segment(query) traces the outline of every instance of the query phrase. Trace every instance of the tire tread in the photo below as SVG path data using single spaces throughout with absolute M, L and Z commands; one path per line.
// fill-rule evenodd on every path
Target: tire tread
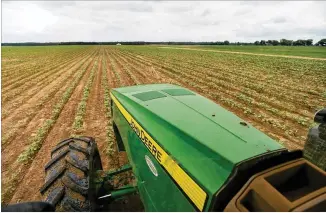
M 92 171 L 90 170 L 102 169 L 101 163 L 99 161 L 99 166 L 95 166 L 100 168 L 90 168 L 93 162 L 89 162 L 91 158 L 100 161 L 96 144 L 94 139 L 90 137 L 82 137 L 80 138 L 69 138 L 58 143 L 51 151 L 51 159 L 45 166 L 46 181 L 40 189 L 40 191 L 44 198 L 44 201 L 48 202 L 55 206 L 57 211 L 92 211 L 94 207 L 91 204 L 91 199 L 88 194 L 90 193 L 89 183 Z

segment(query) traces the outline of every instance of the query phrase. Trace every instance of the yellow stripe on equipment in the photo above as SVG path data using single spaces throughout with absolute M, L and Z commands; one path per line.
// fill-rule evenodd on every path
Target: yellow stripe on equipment
M 170 175 L 199 210 L 202 211 L 206 200 L 206 193 L 178 164 L 173 160 L 143 128 L 130 114 L 111 93 L 111 97 L 117 107 L 133 129 L 158 162 L 165 168 Z

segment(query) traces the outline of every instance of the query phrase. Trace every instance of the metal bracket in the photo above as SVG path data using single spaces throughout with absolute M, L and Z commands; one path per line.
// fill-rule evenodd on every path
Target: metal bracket
M 122 187 L 115 190 L 111 191 L 111 193 L 100 197 L 98 198 L 99 200 L 104 199 L 109 199 L 107 198 L 114 199 L 112 200 L 118 199 L 126 195 L 131 194 L 137 192 L 137 188 L 136 186 L 128 185 L 123 187 Z
M 123 166 L 114 171 L 105 172 L 105 176 L 107 177 L 111 177 L 124 172 L 128 171 L 132 169 L 132 166 L 129 164 L 127 164 Z
M 98 197 L 98 201 L 101 203 L 106 203 L 120 198 L 128 194 L 134 193 L 137 192 L 137 187 L 132 185 L 126 185 L 122 187 L 116 189 L 108 188 L 107 181 L 112 181 L 113 177 L 119 174 L 123 173 L 132 169 L 132 167 L 129 163 L 115 170 L 107 171 L 100 170 L 96 172 L 98 174 L 95 182 L 97 183 L 99 188 L 103 191 L 104 191 L 110 194 L 108 194 Z
M 114 176 L 130 170 L 132 169 L 132 166 L 129 164 L 127 164 L 115 170 L 108 171 L 98 170 L 97 173 L 95 182 L 98 183 L 102 183 L 106 181 L 111 180 L 113 177 Z

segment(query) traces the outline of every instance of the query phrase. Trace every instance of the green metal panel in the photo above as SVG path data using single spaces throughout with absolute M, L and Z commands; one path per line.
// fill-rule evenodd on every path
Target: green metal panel
M 136 86 L 114 89 L 112 93 L 126 110 L 130 113 L 159 144 L 207 194 L 207 202 L 203 210 L 207 210 L 209 206 L 213 195 L 226 181 L 235 165 L 250 158 L 260 155 L 267 154 L 272 151 L 284 149 L 281 145 L 233 114 L 211 101 L 195 93 L 188 95 L 190 91 L 177 86 L 166 84 L 148 85 Z M 118 113 L 116 107 L 114 107 L 114 119 L 120 131 L 135 172 L 137 177 L 141 179 L 151 174 L 145 172 L 148 167 L 144 159 L 146 151 L 151 158 L 150 153 L 143 147 L 134 144 L 138 144 L 144 146 L 130 127 L 122 115 Z M 176 189 L 168 188 L 168 185 L 176 185 L 170 176 L 166 175 L 162 176 L 158 176 L 157 182 L 154 181 L 151 189 L 143 186 L 149 197 L 145 194 L 142 199 L 151 199 L 152 204 L 158 211 L 168 211 L 166 205 L 160 205 L 163 200 L 157 199 L 157 195 L 153 189 L 158 190 L 170 201 L 176 203 L 181 202 Z M 133 96 L 143 92 L 157 91 L 166 95 L 166 97 L 143 101 Z M 156 169 L 161 173 L 165 171 L 153 158 L 152 160 Z M 165 188 L 170 191 L 160 191 L 160 188 Z M 149 176 L 150 181 L 156 179 L 153 177 Z M 190 211 L 187 207 L 181 211 Z M 169 200 L 170 195 L 175 200 Z M 184 94 L 180 93 L 181 90 L 185 90 Z M 161 177 L 164 184 L 160 184 Z
M 145 207 L 146 211 L 194 211 L 196 210 L 192 204 L 188 200 L 162 167 L 157 162 L 136 134 L 131 129 L 129 125 L 120 112 L 114 105 L 113 108 L 114 119 L 119 129 L 122 139 L 125 144 L 126 150 L 135 175 L 137 178 L 137 183 L 141 198 Z M 149 158 L 154 165 L 157 171 L 157 177 L 152 173 L 147 164 L 146 158 Z
M 155 99 L 165 97 L 167 96 L 161 93 L 156 91 L 148 91 L 150 92 L 138 93 L 134 95 L 133 96 L 143 101 L 146 101 Z
M 172 96 L 176 96 L 187 95 L 196 95 L 188 90 L 182 89 L 165 89 L 163 90 L 162 91 Z

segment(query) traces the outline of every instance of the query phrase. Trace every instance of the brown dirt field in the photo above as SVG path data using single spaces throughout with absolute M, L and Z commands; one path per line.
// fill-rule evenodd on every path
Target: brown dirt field
M 303 148 L 303 142 L 302 138 L 296 139 L 285 134 L 283 130 L 278 130 L 273 127 L 263 124 L 259 119 L 250 117 L 237 108 L 232 108 L 230 109 L 228 105 L 226 105 L 208 94 L 213 93 L 220 93 L 220 91 L 211 88 L 207 88 L 203 85 L 204 90 L 200 88 L 195 88 L 189 85 L 189 80 L 191 83 L 191 79 L 180 82 L 173 82 L 179 84 L 180 84 L 214 100 L 217 103 L 233 112 L 244 119 L 252 123 L 255 127 L 268 134 L 273 138 L 280 141 L 286 146 L 291 149 Z M 134 55 L 125 55 L 126 58 L 131 57 L 131 59 L 125 59 L 131 64 L 136 64 L 140 59 L 140 64 L 144 64 L 148 65 L 149 59 L 143 56 L 137 57 Z M 167 76 L 170 75 L 170 79 L 175 79 L 176 75 L 172 75 L 166 70 L 156 65 L 160 62 L 155 62 L 154 65 L 150 65 L 156 70 L 162 70 L 161 74 L 165 72 Z M 287 125 L 291 125 L 295 129 L 303 129 L 298 123 L 289 122 L 286 120 L 282 120 Z M 260 112 L 272 118 L 274 115 L 267 111 L 260 111 L 258 106 L 255 111 Z M 235 97 L 224 94 L 224 97 L 231 98 Z M 153 82 L 164 82 L 161 80 L 155 79 L 157 80 Z M 231 91 L 230 88 L 224 88 Z M 136 73 L 139 70 L 135 70 Z M 145 74 L 146 72 L 142 72 Z M 305 133 L 306 135 L 306 130 Z
M 98 69 L 96 73 L 91 92 L 87 102 L 86 114 L 85 117 L 84 130 L 81 135 L 89 136 L 90 135 L 94 137 L 97 143 L 101 158 L 102 159 L 106 159 L 106 143 L 105 145 L 106 139 L 106 129 L 104 124 L 107 122 L 105 117 L 104 96 L 104 89 L 102 86 L 102 77 L 103 67 L 102 65 L 103 55 L 101 55 L 101 59 L 99 60 L 99 64 Z M 104 170 L 108 170 L 108 161 L 103 161 L 102 165 Z
M 120 84 L 119 87 L 135 85 L 136 84 L 126 72 L 123 67 L 121 59 L 118 58 L 116 52 L 115 52 L 110 56 L 113 58 L 117 68 L 117 70 L 116 70 L 119 74 L 122 80 L 121 86 Z M 111 164 L 111 166 L 114 166 L 114 168 L 109 168 L 111 169 L 118 168 L 128 162 L 126 153 L 117 151 L 117 147 L 115 145 L 115 150 L 113 154 L 109 158 L 109 160 Z M 112 63 L 112 62 L 113 61 L 109 62 Z M 110 76 L 107 77 L 110 78 Z
M 29 67 L 23 67 L 22 70 L 16 69 L 15 72 L 7 77 L 8 78 L 7 82 L 5 79 L 7 78 L 2 79 L 4 84 L 2 85 L 3 93 L 6 93 L 7 91 L 11 91 L 18 88 L 14 85 L 16 85 L 20 83 L 25 83 L 30 80 L 35 80 L 36 78 L 48 73 L 50 71 L 57 70 L 59 71 L 63 69 L 68 65 L 72 64 L 72 62 L 79 58 L 80 59 L 84 58 L 85 57 L 85 53 L 80 53 L 76 55 L 68 58 L 60 58 L 60 57 L 51 63 L 53 65 L 28 68 Z M 45 65 L 49 62 L 43 61 Z
M 113 71 L 111 66 L 112 62 L 109 59 L 109 57 L 106 57 L 107 69 L 107 77 L 109 90 L 110 89 L 118 87 L 121 87 L 129 85 L 134 85 L 135 83 L 133 82 L 131 83 L 125 80 L 120 83 L 119 82 L 116 75 Z M 114 154 L 120 156 L 117 158 L 113 156 L 109 156 L 109 159 L 110 169 L 115 168 L 116 168 L 123 165 L 127 162 L 127 158 L 125 153 L 121 152 L 122 153 L 117 152 L 117 148 L 115 145 L 115 152 Z M 122 70 L 119 70 L 119 74 L 126 75 Z M 113 121 L 111 120 L 111 118 L 109 122 Z M 130 78 L 129 81 L 132 81 Z
M 120 153 L 117 151 L 117 147 L 115 146 L 112 154 L 111 155 L 107 155 L 107 165 L 109 170 L 114 169 L 116 169 L 123 165 L 127 160 L 127 158 L 125 154 L 124 153 Z M 112 70 L 111 66 L 111 62 L 107 56 L 108 55 L 105 55 L 104 60 L 106 60 L 106 66 L 107 78 L 108 88 L 111 89 L 116 87 L 120 87 L 123 85 L 118 82 L 117 77 L 113 71 Z M 112 120 L 110 117 L 109 124 L 111 124 Z M 113 129 L 111 129 L 111 133 L 113 133 Z
M 163 68 L 159 67 L 156 64 L 159 62 L 155 62 L 152 66 L 157 70 L 159 70 L 160 74 L 174 80 L 174 83 L 176 83 L 195 91 L 200 94 L 204 96 L 208 97 L 218 104 L 225 108 L 227 108 L 238 116 L 254 125 L 255 127 L 263 132 L 267 133 L 273 138 L 277 140 L 282 141 L 284 145 L 290 149 L 299 149 L 303 147 L 303 143 L 302 140 L 296 140 L 284 134 L 281 130 L 277 130 L 268 126 L 264 125 L 259 119 L 252 118 L 245 114 L 240 110 L 236 108 L 229 108 L 229 106 L 209 95 L 210 93 L 217 94 L 221 92 L 211 88 L 207 88 L 203 85 L 205 89 L 201 89 L 198 87 L 194 87 L 188 84 L 193 80 L 184 77 L 182 81 L 175 81 L 176 75 Z M 146 60 L 144 59 L 151 60 L 145 57 L 141 57 L 140 60 Z M 297 124 L 290 124 L 295 127 L 301 127 Z M 273 116 L 269 112 L 263 112 L 271 116 Z M 228 98 L 233 98 L 225 94 L 223 95 Z M 162 80 L 158 82 L 163 83 Z M 257 112 L 260 110 L 256 108 Z M 132 58 L 135 59 L 134 55 Z
M 111 63 L 109 59 L 108 60 L 107 55 L 105 55 L 103 60 L 107 61 L 106 62 L 106 67 L 107 77 L 109 88 L 113 88 L 118 87 L 120 86 L 118 80 L 116 76 L 113 72 L 111 68 Z
M 36 104 L 35 102 L 27 102 L 25 105 L 27 106 L 22 106 L 23 109 L 18 111 L 8 118 L 1 122 L 4 127 L 8 126 L 9 128 L 11 123 L 19 125 L 12 127 L 11 131 L 15 130 L 15 134 L 9 140 L 1 150 L 2 158 L 2 173 L 7 171 L 7 166 L 12 164 L 17 158 L 20 153 L 31 143 L 27 140 L 31 135 L 35 134 L 35 130 L 38 129 L 46 118 L 50 117 L 51 113 L 52 112 L 47 109 L 51 109 L 57 102 L 60 98 L 66 89 L 69 85 L 69 84 L 63 86 L 52 98 L 49 102 L 44 104 L 42 108 L 38 111 L 34 111 L 33 115 L 29 118 L 27 113 L 32 112 L 33 108 Z M 2 132 L 7 132 L 3 127 Z M 19 135 L 15 137 L 18 133 Z M 21 146 L 16 146 L 19 144 Z M 22 123 L 22 125 L 18 124 Z
M 149 62 L 144 60 L 144 57 L 138 57 L 132 56 L 128 54 L 122 54 L 127 60 L 130 64 L 133 64 L 133 67 L 138 67 L 137 71 L 138 73 L 142 71 L 143 71 L 142 75 L 146 77 L 143 78 L 147 79 L 148 83 L 169 83 L 181 85 L 181 83 L 170 77 L 162 72 L 158 71 L 161 69 Z M 193 87 L 189 87 L 187 88 L 194 89 Z
M 110 55 L 113 60 L 113 62 L 111 60 L 111 64 L 112 63 L 114 63 L 116 68 L 116 72 L 119 73 L 120 77 L 121 77 L 122 85 L 123 86 L 128 86 L 133 85 L 133 81 L 132 80 L 123 69 L 121 65 L 121 63 L 117 58 L 115 54 L 112 54 Z
M 122 63 L 124 67 L 133 73 L 133 75 L 137 82 L 138 82 L 142 84 L 149 84 L 151 82 L 150 79 L 146 78 L 146 70 L 143 70 L 143 72 L 141 72 L 135 67 L 129 62 L 131 61 L 125 60 L 127 59 L 119 54 L 117 54 L 117 57 L 120 62 L 121 60 L 121 65 Z M 136 83 L 133 80 L 134 84 Z
M 86 72 L 70 98 L 68 102 L 64 107 L 57 121 L 53 127 L 43 143 L 42 147 L 39 151 L 28 170 L 25 174 L 21 182 L 17 188 L 15 193 L 10 202 L 11 203 L 21 202 L 21 200 L 28 201 L 37 200 L 41 200 L 41 196 L 38 190 L 44 182 L 44 171 L 43 166 L 48 162 L 50 157 L 50 153 L 52 149 L 57 143 L 66 138 L 70 137 L 71 126 L 73 122 L 78 103 L 81 98 L 84 86 L 89 76 L 90 71 L 94 64 L 94 60 L 88 67 Z M 31 187 L 29 186 L 33 186 L 33 192 L 35 193 L 30 194 Z
M 9 138 L 8 138 L 6 144 L 2 143 L 2 152 L 9 142 L 13 140 L 16 134 L 15 133 L 23 131 L 28 126 L 30 127 L 29 123 L 39 112 L 39 110 L 45 110 L 52 107 L 57 101 L 59 97 L 61 97 L 63 93 L 77 74 L 76 70 L 80 65 L 84 65 L 87 61 L 84 62 L 76 65 L 69 69 L 54 81 L 53 81 L 44 88 L 38 89 L 36 94 L 28 100 L 23 102 L 23 104 L 14 109 L 12 109 L 8 117 L 2 118 L 2 135 L 3 137 L 9 134 L 13 135 Z M 18 97 L 24 97 L 23 95 Z M 2 110 L 6 110 L 3 107 Z
M 232 65 L 216 63 L 210 58 L 205 67 L 205 62 L 197 62 L 188 55 L 186 59 L 176 56 L 152 54 L 140 50 L 122 49 L 126 47 L 102 46 L 94 46 L 75 52 L 57 53 L 52 57 L 35 54 L 28 56 L 24 62 L 4 66 L 2 72 L 6 76 L 2 81 L 5 85 L 3 93 L 11 97 L 2 102 L 2 113 L 7 113 L 2 118 L 2 140 L 7 137 L 1 151 L 2 181 L 2 204 L 41 200 L 42 198 L 39 189 L 45 181 L 44 165 L 49 161 L 51 149 L 60 141 L 69 137 L 76 132 L 73 128 L 79 105 L 83 99 L 86 86 L 94 66 L 94 77 L 86 103 L 82 126 L 78 131 L 78 135 L 92 136 L 96 139 L 103 164 L 105 170 L 115 169 L 128 162 L 126 153 L 117 151 L 116 143 L 111 151 L 109 142 L 115 140 L 112 127 L 112 121 L 105 106 L 105 94 L 106 84 L 108 89 L 138 84 L 161 83 L 171 83 L 183 86 L 211 99 L 278 141 L 290 149 L 302 148 L 303 142 L 301 133 L 306 132 L 307 126 L 303 126 L 292 119 L 279 118 L 271 111 L 266 110 L 262 105 L 248 105 L 258 114 L 262 114 L 271 119 L 275 119 L 281 126 L 289 126 L 298 131 L 294 133 L 296 138 L 286 134 L 284 130 L 243 111 L 237 104 L 247 105 L 237 98 L 237 94 L 244 94 L 245 85 L 228 87 L 212 80 L 224 77 L 223 81 L 232 84 L 233 80 L 226 79 L 233 76 L 231 69 Z M 300 83 L 300 78 L 296 78 L 291 85 L 287 82 L 277 81 L 273 88 L 283 87 L 287 98 L 283 101 L 297 106 L 299 110 L 293 109 L 287 105 L 282 106 L 268 99 L 264 101 L 270 107 L 306 118 L 313 114 L 310 105 L 306 104 L 306 100 L 313 99 L 317 105 L 326 99 L 320 98 L 316 92 L 320 92 L 324 88 L 309 86 L 310 93 L 305 92 L 305 88 L 296 86 Z M 43 138 L 40 149 L 36 152 L 31 161 L 21 163 L 16 160 L 25 149 L 31 146 L 31 140 L 46 120 L 51 118 L 52 112 L 79 73 L 76 69 L 85 59 L 85 64 L 78 69 L 87 68 L 84 74 L 71 94 L 53 125 Z M 262 75 L 256 76 L 240 72 L 238 78 L 245 79 L 249 82 L 255 82 L 255 78 L 265 78 L 265 71 L 259 67 L 257 72 Z M 304 96 L 304 101 L 295 103 L 289 94 Z M 258 96 L 255 89 L 249 87 L 248 91 L 253 92 L 251 98 Z M 234 100 L 234 106 L 224 102 L 222 98 Z M 224 52 L 229 54 L 248 54 L 239 52 Z M 134 198 L 136 201 L 128 200 L 133 204 L 137 203 L 139 198 Z M 64 58 L 62 64 L 55 56 Z M 206 51 L 212 50 L 200 50 L 187 48 L 187 50 Z M 38 72 L 32 70 L 36 67 L 41 67 Z M 50 62 L 48 66 L 44 66 L 43 61 Z M 313 59 L 304 57 L 292 57 L 303 59 Z M 103 81 L 105 75 L 106 73 L 107 82 Z M 158 47 L 157 51 L 164 51 Z M 262 55 L 249 53 L 248 55 Z M 278 55 L 277 57 L 291 57 Z M 27 73 L 23 73 L 26 66 Z M 313 63 L 322 63 L 317 60 Z M 5 57 L 4 62 L 9 62 Z M 273 57 L 275 55 L 263 55 Z M 255 103 L 260 103 L 258 99 Z M 313 76 L 309 77 L 314 80 Z
M 75 75 L 74 70 L 66 70 L 66 74 L 64 74 L 59 78 L 47 85 L 47 87 L 41 90 L 39 90 L 37 94 L 20 106 L 12 111 L 9 117 L 2 119 L 2 132 L 6 133 L 7 132 L 17 128 L 19 129 L 15 131 L 22 131 L 24 130 L 19 128 L 25 128 L 25 125 L 27 124 L 29 128 L 31 128 L 28 132 L 32 130 L 34 125 L 28 125 L 28 121 L 29 122 L 36 116 L 42 114 L 39 110 L 44 111 L 48 114 L 52 112 L 47 109 L 52 107 L 50 106 L 54 105 L 60 96 L 65 90 L 65 88 L 69 86 L 69 83 Z M 51 91 L 52 89 L 53 91 L 50 96 L 46 102 L 41 102 L 43 104 L 38 107 L 36 106 L 41 103 L 37 102 Z M 41 123 L 40 121 L 47 117 L 45 115 L 44 118 L 39 121 L 33 121 L 36 123 Z M 8 141 L 5 145 L 10 144 L 11 141 L 14 141 L 14 139 Z M 6 150 L 6 146 L 2 146 L 2 151 Z M 72 72 L 70 78 L 67 78 L 70 71 Z M 56 86 L 60 86 L 58 90 L 54 90 Z M 59 81 L 65 84 L 62 84 L 57 85 Z M 24 125 L 19 125 L 23 123 Z M 27 123 L 24 123 L 25 120 Z
M 36 78 L 30 81 L 28 81 L 28 84 L 20 86 L 20 87 L 10 90 L 10 93 L 5 95 L 8 95 L 6 100 L 2 100 L 7 104 L 3 104 L 3 109 L 10 112 L 10 111 L 6 109 L 6 105 L 8 109 L 9 108 L 13 106 L 18 106 L 36 95 L 41 91 L 39 90 L 47 90 L 47 87 L 52 83 L 58 78 L 62 78 L 68 71 L 68 70 L 72 69 L 81 62 L 80 61 L 86 58 L 86 56 L 82 57 L 84 58 L 78 58 L 68 64 L 64 65 L 63 67 L 59 67 L 59 69 L 55 69 L 48 74 L 49 73 L 44 73 L 38 78 Z M 20 95 L 15 95 L 18 94 Z
M 235 54 L 253 55 L 259 56 L 276 57 L 290 58 L 299 59 L 317 60 L 325 61 L 326 59 L 326 58 L 316 58 L 312 57 L 296 56 L 281 55 L 269 54 L 261 54 L 246 52 L 228 51 L 210 50 L 206 50 L 191 48 L 181 48 L 163 47 L 158 47 L 160 48 L 177 49 L 186 50 L 199 51 L 216 52 L 220 53 Z

